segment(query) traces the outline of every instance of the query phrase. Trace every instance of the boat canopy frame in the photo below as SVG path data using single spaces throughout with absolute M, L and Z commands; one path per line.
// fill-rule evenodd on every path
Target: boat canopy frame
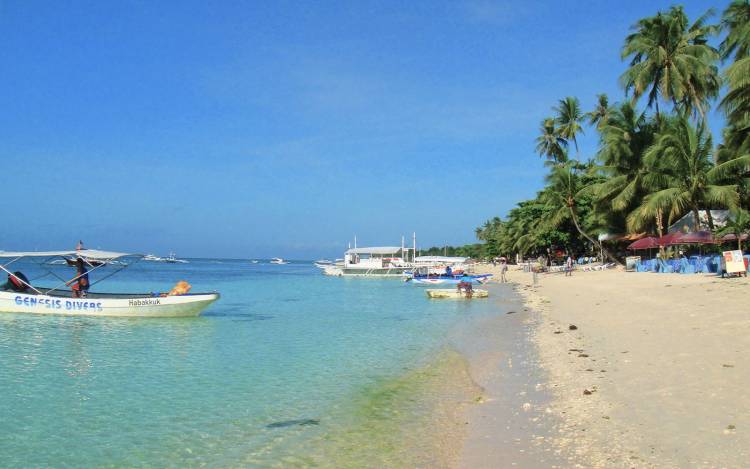
M 12 258 L 10 262 L 0 263 L 0 269 L 9 275 L 13 276 L 19 281 L 39 294 L 44 294 L 30 283 L 33 281 L 51 275 L 61 281 L 62 283 L 50 289 L 46 289 L 46 294 L 58 290 L 77 280 L 85 274 L 81 274 L 70 280 L 65 280 L 50 269 L 43 266 L 48 265 L 50 260 L 59 257 L 67 260 L 71 257 L 81 258 L 91 267 L 86 273 L 92 272 L 107 265 L 114 265 L 107 262 L 129 257 L 136 259 L 133 263 L 118 263 L 114 271 L 90 284 L 91 287 L 109 278 L 143 259 L 144 255 L 140 254 L 133 254 L 87 249 L 82 250 L 60 251 L 38 251 L 14 252 L 0 251 L 0 258 Z M 48 273 L 27 282 L 13 274 L 7 267 L 23 258 L 28 258 Z M 88 260 L 103 261 L 100 265 L 94 265 Z M 41 263 L 33 259 L 44 259 Z

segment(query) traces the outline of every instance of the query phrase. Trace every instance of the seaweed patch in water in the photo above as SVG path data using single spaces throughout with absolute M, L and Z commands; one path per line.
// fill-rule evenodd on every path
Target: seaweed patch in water
M 319 425 L 320 421 L 317 419 L 298 419 L 296 420 L 291 420 L 275 422 L 267 425 L 266 426 L 267 429 L 272 429 L 285 428 L 295 426 L 306 426 Z
M 402 316 L 398 315 L 394 315 L 392 316 L 388 316 L 384 317 L 384 319 L 389 320 L 391 320 L 399 322 L 403 321 L 407 321 L 410 319 L 409 318 Z

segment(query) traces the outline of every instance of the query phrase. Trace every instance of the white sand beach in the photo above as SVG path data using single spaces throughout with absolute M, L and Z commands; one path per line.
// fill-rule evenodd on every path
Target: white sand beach
M 571 278 L 559 274 L 539 275 L 537 287 L 532 286 L 532 275 L 511 270 L 510 280 L 525 299 L 527 321 L 533 324 L 532 340 L 539 362 L 535 373 L 547 376 L 544 388 L 551 397 L 542 412 L 530 412 L 528 422 L 543 415 L 553 435 L 543 439 L 544 455 L 551 452 L 563 461 L 561 467 L 744 467 L 750 460 L 750 378 L 745 360 L 750 352 L 750 281 L 745 278 L 724 279 L 705 275 L 630 273 L 612 270 L 596 272 L 575 272 Z M 460 466 L 498 467 L 500 460 L 477 443 L 478 436 L 470 430 Z M 482 425 L 485 438 L 497 409 L 489 405 L 473 407 L 467 415 L 469 427 Z M 507 433 L 505 422 L 495 422 L 497 439 Z M 474 369 L 479 383 L 488 375 Z M 496 360 L 496 369 L 507 365 Z M 492 389 L 485 388 L 491 401 Z

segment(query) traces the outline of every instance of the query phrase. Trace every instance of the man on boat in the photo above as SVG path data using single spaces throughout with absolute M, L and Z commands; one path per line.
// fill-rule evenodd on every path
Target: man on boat
M 72 285 L 73 296 L 76 298 L 85 298 L 88 290 L 90 286 L 88 273 L 83 258 L 78 257 L 76 261 L 76 277 L 67 282 L 66 285 Z

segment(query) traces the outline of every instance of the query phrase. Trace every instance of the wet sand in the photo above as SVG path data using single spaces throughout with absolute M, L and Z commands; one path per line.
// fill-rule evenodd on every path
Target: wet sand
M 540 316 L 522 304 L 522 298 L 508 285 L 489 285 L 491 307 L 495 313 L 477 317 L 463 323 L 454 333 L 452 338 L 455 348 L 468 360 L 470 377 L 482 390 L 481 396 L 473 405 L 465 407 L 463 415 L 466 427 L 466 438 L 460 452 L 457 467 L 466 468 L 489 468 L 506 467 L 545 468 L 559 466 L 563 460 L 548 442 L 554 434 L 558 420 L 549 408 L 550 396 L 544 384 L 545 379 L 532 338 Z
M 577 272 L 570 278 L 560 274 L 540 275 L 538 287 L 532 286 L 532 275 L 512 270 L 509 275 L 515 289 L 524 296 L 526 308 L 539 314 L 537 321 L 532 313 L 528 316 L 530 348 L 517 345 L 513 365 L 524 363 L 528 383 L 543 376 L 544 382 L 535 387 L 548 402 L 538 405 L 533 394 L 529 397 L 530 411 L 545 406 L 543 413 L 531 416 L 531 424 L 523 413 L 509 417 L 507 409 L 516 409 L 520 400 L 502 386 L 511 373 L 509 366 L 501 366 L 512 352 L 503 346 L 507 329 L 486 324 L 476 342 L 480 352 L 467 351 L 472 377 L 484 387 L 492 402 L 469 408 L 466 415 L 469 428 L 459 467 L 506 467 L 516 462 L 522 467 L 745 467 L 750 463 L 750 378 L 746 362 L 750 349 L 750 281 L 745 278 L 723 280 L 714 276 L 615 272 Z M 507 462 L 508 451 L 498 450 L 510 441 L 531 454 L 527 459 Z M 553 454 L 556 459 L 543 460 Z

